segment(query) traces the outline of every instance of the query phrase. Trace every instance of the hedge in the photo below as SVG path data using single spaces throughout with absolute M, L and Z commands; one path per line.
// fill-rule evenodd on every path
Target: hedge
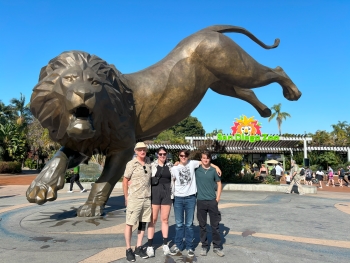
M 0 160 L 0 173 L 12 173 L 10 174 L 17 173 L 21 173 L 22 171 L 22 166 L 20 162 L 1 162 Z

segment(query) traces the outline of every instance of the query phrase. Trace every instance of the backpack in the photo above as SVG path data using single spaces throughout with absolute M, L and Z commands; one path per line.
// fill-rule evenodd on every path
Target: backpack
M 276 170 L 277 169 L 273 168 L 270 173 L 273 177 L 274 176 L 276 175 Z
M 305 169 L 303 168 L 301 168 L 300 173 L 300 174 L 302 177 L 305 173 Z
M 340 176 L 344 177 L 345 176 L 345 172 L 344 169 L 341 169 L 340 172 Z
M 312 176 L 312 174 L 311 170 L 308 169 L 306 173 L 306 177 L 309 178 L 313 177 Z

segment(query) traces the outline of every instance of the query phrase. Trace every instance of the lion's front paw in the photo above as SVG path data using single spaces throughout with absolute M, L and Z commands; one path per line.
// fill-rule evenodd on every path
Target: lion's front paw
M 97 203 L 87 203 L 77 209 L 77 216 L 80 217 L 88 217 L 101 216 L 103 213 L 104 206 L 96 204 Z
M 65 173 L 67 161 L 67 157 L 62 153 L 58 152 L 54 157 L 44 168 L 31 184 L 27 190 L 26 195 L 28 201 L 32 203 L 43 204 L 48 201 L 53 201 L 57 199 L 57 190 L 64 188 L 65 178 Z
M 40 205 L 41 205 L 48 201 L 53 201 L 57 199 L 57 187 L 55 186 L 48 186 L 44 184 L 37 184 L 37 182 L 33 181 L 32 185 L 29 187 L 26 193 L 27 199 L 30 203 L 36 203 Z

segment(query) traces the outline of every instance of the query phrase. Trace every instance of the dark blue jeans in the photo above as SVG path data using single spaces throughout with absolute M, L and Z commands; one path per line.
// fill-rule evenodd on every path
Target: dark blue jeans
M 194 235 L 193 224 L 194 214 L 196 202 L 196 195 L 190 195 L 192 196 L 180 197 L 175 196 L 174 203 L 174 210 L 176 226 L 175 244 L 180 250 L 184 250 L 184 245 L 183 238 L 185 237 L 185 250 L 193 249 L 193 241 Z

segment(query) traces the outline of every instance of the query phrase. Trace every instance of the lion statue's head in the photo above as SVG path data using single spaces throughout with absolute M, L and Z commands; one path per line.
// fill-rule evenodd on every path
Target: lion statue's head
M 119 150 L 124 147 L 128 147 L 134 136 L 134 105 L 132 93 L 120 80 L 120 72 L 100 58 L 82 51 L 69 51 L 61 54 L 50 61 L 47 66 L 43 67 L 40 73 L 39 82 L 34 88 L 31 98 L 30 108 L 34 116 L 39 120 L 43 127 L 48 129 L 51 138 L 62 145 L 90 156 L 95 151 L 106 153 L 108 151 Z

